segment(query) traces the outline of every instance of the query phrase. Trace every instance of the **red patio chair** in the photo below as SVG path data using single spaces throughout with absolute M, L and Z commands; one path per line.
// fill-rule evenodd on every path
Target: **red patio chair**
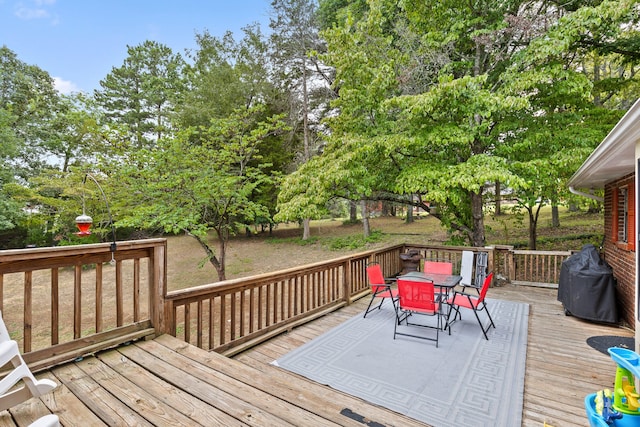
M 394 327 L 394 340 L 397 335 L 401 335 L 428 340 L 436 342 L 436 347 L 438 347 L 439 331 L 442 327 L 442 322 L 441 318 L 442 314 L 440 303 L 436 301 L 434 293 L 434 286 L 433 282 L 398 279 L 398 291 L 399 299 L 396 307 L 398 320 Z M 419 335 L 407 332 L 399 332 L 397 327 L 406 321 L 406 326 L 418 326 L 427 328 L 431 328 L 436 330 L 435 338 L 429 336 Z M 431 316 L 436 316 L 437 320 L 436 326 L 419 323 L 410 323 L 409 319 L 412 314 L 417 314 Z
M 442 274 L 451 275 L 453 274 L 453 265 L 451 262 L 431 261 L 425 261 L 423 267 L 424 273 Z M 436 286 L 435 291 L 436 299 L 444 301 L 448 298 L 448 291 L 443 292 L 441 288 L 437 287 Z
M 451 275 L 453 271 L 453 265 L 451 262 L 429 261 L 425 261 L 423 269 L 425 273 L 442 274 L 446 274 Z
M 450 327 L 450 318 L 451 314 L 455 309 L 454 320 L 460 315 L 460 307 L 473 310 L 475 316 L 481 328 L 485 338 L 488 340 L 487 332 L 492 325 L 495 329 L 495 325 L 491 317 L 485 301 L 485 297 L 492 281 L 493 277 L 493 272 L 486 277 L 482 287 L 478 295 L 470 294 L 465 292 L 455 291 L 452 297 L 447 300 L 449 307 L 446 324 L 445 328 Z M 481 311 L 485 311 L 490 321 L 486 328 L 483 325 L 478 313 Z
M 396 308 L 396 301 L 398 297 L 398 293 L 397 289 L 391 289 L 391 281 L 385 279 L 379 264 L 374 263 L 366 266 L 366 271 L 372 294 L 371 300 L 363 317 L 365 318 L 368 313 L 376 309 L 380 309 L 385 299 L 390 298 L 394 307 L 394 311 Z M 376 306 L 372 307 L 373 303 L 377 298 L 380 299 L 380 303 Z

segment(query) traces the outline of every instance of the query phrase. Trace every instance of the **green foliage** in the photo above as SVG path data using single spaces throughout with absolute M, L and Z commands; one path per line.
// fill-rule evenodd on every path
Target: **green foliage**
M 316 236 L 312 236 L 307 239 L 303 239 L 299 237 L 280 238 L 270 237 L 266 239 L 266 242 L 272 244 L 294 244 L 302 246 L 306 246 L 313 245 L 319 242 L 320 238 Z
M 118 220 L 117 225 L 132 226 L 147 229 L 162 228 L 165 232 L 186 233 L 196 238 L 205 249 L 208 257 L 218 272 L 220 280 L 224 279 L 224 255 L 228 238 L 260 217 L 268 217 L 269 213 L 265 206 L 257 202 L 253 196 L 264 185 L 272 180 L 264 171 L 269 165 L 261 163 L 261 154 L 258 150 L 260 142 L 272 134 L 286 129 L 279 116 L 260 121 L 264 111 L 264 106 L 257 106 L 247 110 L 238 110 L 230 117 L 212 120 L 208 128 L 191 128 L 179 133 L 175 139 L 158 141 L 158 150 L 140 150 L 136 155 L 134 165 L 120 169 L 117 179 L 121 188 L 118 203 L 129 207 L 125 216 Z M 210 231 L 215 231 L 220 246 L 217 253 L 209 246 L 207 237 Z
M 328 247 L 332 250 L 342 250 L 347 249 L 351 250 L 360 248 L 365 247 L 367 243 L 373 243 L 378 242 L 382 240 L 383 236 L 382 232 L 378 230 L 372 230 L 369 236 L 365 238 L 362 234 L 360 234 L 342 237 L 337 237 L 330 240 Z
M 113 69 L 100 83 L 101 89 L 96 91 L 94 95 L 97 103 L 105 113 L 106 124 L 119 125 L 122 132 L 118 134 L 118 144 L 129 149 L 139 149 L 152 146 L 172 130 L 171 116 L 176 106 L 180 104 L 185 88 L 182 73 L 184 62 L 181 55 L 173 53 L 170 48 L 157 42 L 148 40 L 139 45 L 127 47 L 128 55 L 122 66 Z
M 633 23 L 639 18 L 632 13 L 632 1 L 584 3 L 584 7 L 558 15 L 557 5 L 529 3 L 517 0 L 504 2 L 486 1 L 472 3 L 453 0 L 435 2 L 405 1 L 400 8 L 393 0 L 372 0 L 367 14 L 350 14 L 346 3 L 330 0 L 321 4 L 327 28 L 323 33 L 329 47 L 325 60 L 336 68 L 336 87 L 340 96 L 332 103 L 341 113 L 327 121 L 333 135 L 321 157 L 285 179 L 286 190 L 279 195 L 279 215 L 290 220 L 302 212 L 314 213 L 314 207 L 335 197 L 357 200 L 364 198 L 402 201 L 412 193 L 415 206 L 426 207 L 427 201 L 439 205 L 436 215 L 458 240 L 461 235 L 474 245 L 484 245 L 483 195 L 487 186 L 497 182 L 516 191 L 522 207 L 527 207 L 534 232 L 541 201 L 556 203 L 567 197 L 565 183 L 620 115 L 602 107 L 605 98 L 621 105 L 620 89 L 638 87 L 625 67 L 614 68 L 623 71 L 619 79 L 599 79 L 606 67 L 591 72 L 590 65 L 605 62 L 622 66 L 637 60 L 630 50 L 614 53 L 612 46 L 632 46 L 635 39 Z M 619 45 L 611 36 L 625 38 Z M 346 19 L 335 19 L 344 10 Z M 422 64 L 435 64 L 434 69 Z

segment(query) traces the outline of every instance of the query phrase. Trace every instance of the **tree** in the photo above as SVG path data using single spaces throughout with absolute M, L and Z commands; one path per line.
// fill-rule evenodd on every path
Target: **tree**
M 207 32 L 195 35 L 199 48 L 191 53 L 192 64 L 185 67 L 185 80 L 190 90 L 185 94 L 184 101 L 178 107 L 177 124 L 182 128 L 205 126 L 209 128 L 212 119 L 223 119 L 237 115 L 236 110 L 248 110 L 260 105 L 260 110 L 254 112 L 256 122 L 269 120 L 269 117 L 282 113 L 278 91 L 270 80 L 268 44 L 258 25 L 243 27 L 243 38 L 237 41 L 229 31 L 221 38 L 214 37 Z M 289 167 L 295 151 L 281 135 L 273 134 L 258 141 L 258 150 L 261 154 L 261 163 L 268 166 L 265 172 L 270 175 L 282 173 Z M 268 215 L 257 220 L 262 224 L 273 224 L 272 218 L 275 213 L 276 199 L 279 189 L 278 180 L 262 182 L 260 190 L 255 192 L 254 201 L 268 208 Z M 192 132 L 190 136 L 192 144 L 199 144 L 200 135 Z
M 255 201 L 255 194 L 271 177 L 263 171 L 269 166 L 261 162 L 260 143 L 269 136 L 286 128 L 278 116 L 261 122 L 256 119 L 263 116 L 264 106 L 259 105 L 248 109 L 236 110 L 229 118 L 212 119 L 210 126 L 197 128 L 191 127 L 179 133 L 176 138 L 159 140 L 157 149 L 141 149 L 136 158 L 136 164 L 143 164 L 145 168 L 125 167 L 115 176 L 121 188 L 118 204 L 129 207 L 117 224 L 152 229 L 160 228 L 171 233 L 183 232 L 195 238 L 206 252 L 206 258 L 216 269 L 219 281 L 225 279 L 226 250 L 229 237 L 260 216 L 268 216 L 268 208 Z M 217 235 L 218 251 L 209 242 L 208 233 L 213 230 Z M 199 144 L 191 143 L 193 134 L 197 134 Z
M 151 147 L 159 140 L 172 131 L 171 116 L 175 108 L 181 101 L 184 91 L 181 69 L 185 66 L 181 55 L 173 53 L 169 47 L 156 42 L 147 40 L 139 46 L 127 47 L 128 55 L 122 66 L 113 69 L 100 83 L 101 89 L 94 92 L 95 101 L 104 111 L 108 126 L 118 126 L 119 133 L 117 141 L 112 141 L 113 145 L 125 150 L 132 150 Z
M 516 198 L 529 214 L 529 249 L 536 249 L 536 232 L 538 212 L 544 204 L 549 203 L 556 206 L 561 200 L 569 198 L 566 183 L 584 160 L 621 117 L 620 107 L 626 105 L 624 92 L 639 90 L 634 80 L 634 55 L 623 57 L 618 53 L 609 53 L 604 57 L 599 52 L 601 44 L 592 40 L 606 40 L 605 45 L 622 45 L 621 39 L 635 38 L 635 31 L 624 30 L 633 27 L 634 20 L 632 2 L 605 2 L 595 7 L 584 7 L 561 18 L 556 26 L 552 27 L 543 38 L 536 39 L 525 49 L 519 52 L 511 68 L 504 75 L 503 79 L 513 92 L 528 93 L 530 107 L 511 124 L 511 132 L 505 132 L 504 144 L 496 150 L 512 159 L 512 170 L 527 181 L 529 185 L 516 191 Z M 615 76 L 604 72 L 608 67 L 601 68 L 605 62 L 616 67 Z
M 11 126 L 14 120 L 8 112 L 4 109 L 0 109 L 0 140 L 3 142 L 0 145 L 0 232 L 14 228 L 20 219 L 22 212 L 19 205 L 13 200 L 7 190 L 6 186 L 13 181 L 13 168 L 9 166 L 11 159 L 15 156 L 17 147 L 15 134 Z
M 526 200 L 557 200 L 562 182 L 561 168 L 570 167 L 566 159 L 547 156 L 539 163 L 542 153 L 558 153 L 556 142 L 568 144 L 573 154 L 585 152 L 585 145 L 595 146 L 600 140 L 597 132 L 582 132 L 579 141 L 572 140 L 568 119 L 573 118 L 577 124 L 588 115 L 591 84 L 569 61 L 586 34 L 610 35 L 608 23 L 618 28 L 630 28 L 629 2 L 624 2 L 628 12 L 619 12 L 615 19 L 598 21 L 599 12 L 616 8 L 615 2 L 604 1 L 597 9 L 568 13 L 548 3 L 482 1 L 473 3 L 448 0 L 439 2 L 407 1 L 400 6 L 395 1 L 377 0 L 368 3 L 370 9 L 360 22 L 350 20 L 323 33 L 328 41 L 330 64 L 336 67 L 340 98 L 336 101 L 341 113 L 330 122 L 334 147 L 327 147 L 325 154 L 332 159 L 321 161 L 305 169 L 323 184 L 304 196 L 284 193 L 281 202 L 286 210 L 295 210 L 290 204 L 304 200 L 324 200 L 351 187 L 370 197 L 401 201 L 405 194 L 417 194 L 414 204 L 425 207 L 428 201 L 438 205 L 436 215 L 450 230 L 459 232 L 474 246 L 484 246 L 483 197 L 486 186 L 497 181 L 513 189 L 537 193 L 537 197 Z M 535 131 L 543 128 L 545 119 L 549 123 L 563 123 L 566 133 L 551 141 L 536 137 L 539 148 L 523 151 Z M 533 184 L 540 184 L 535 173 L 548 168 L 554 178 L 535 188 Z M 586 25 L 565 26 L 566 19 L 558 20 L 563 14 L 574 15 Z M 376 179 L 361 171 L 361 163 L 382 179 Z M 426 67 L 428 57 L 436 58 L 437 70 Z M 347 172 L 336 171 L 334 165 L 352 169 Z M 319 165 L 327 166 L 327 170 L 317 171 Z M 293 175 L 287 184 L 300 178 Z M 536 123 L 541 110 L 544 117 Z
M 14 177 L 25 181 L 47 166 L 47 142 L 56 136 L 52 125 L 53 119 L 59 109 L 59 95 L 54 88 L 52 79 L 47 72 L 34 65 L 29 65 L 19 60 L 16 54 L 3 45 L 0 49 L 0 110 L 4 110 L 1 125 L 5 127 L 10 127 L 11 141 L 7 143 L 14 146 L 16 150 L 12 156 L 10 164 L 13 169 Z
M 17 55 L 4 45 L 0 49 L 0 225 L 0 231 L 17 228 L 23 224 L 30 217 L 24 213 L 26 206 L 21 198 L 15 196 L 21 194 L 30 179 L 50 167 L 49 160 L 51 155 L 50 144 L 58 138 L 59 132 L 55 125 L 61 106 L 60 97 L 54 88 L 52 79 L 47 72 L 34 65 L 29 65 L 18 59 Z
M 210 119 L 227 117 L 239 108 L 249 108 L 259 103 L 270 105 L 273 101 L 273 83 L 269 81 L 269 61 L 267 44 L 258 24 L 243 27 L 243 39 L 236 41 L 231 32 L 226 32 L 222 38 L 213 37 L 208 31 L 196 35 L 197 49 L 190 54 L 191 63 L 185 67 L 185 79 L 189 88 L 179 109 L 179 122 L 182 127 L 208 125 Z
M 494 132 L 495 120 L 523 107 L 521 99 L 493 91 L 487 76 L 473 69 L 458 79 L 453 76 L 444 76 L 432 83 L 428 93 L 402 95 L 403 87 L 401 78 L 412 70 L 410 60 L 399 46 L 407 39 L 396 32 L 396 22 L 403 23 L 403 29 L 412 27 L 409 20 L 413 15 L 398 8 L 394 1 L 370 2 L 370 10 L 362 22 L 347 21 L 343 26 L 325 32 L 329 47 L 329 63 L 336 67 L 340 98 L 334 103 L 341 113 L 329 122 L 335 143 L 347 148 L 326 149 L 330 155 L 348 155 L 347 164 L 353 167 L 352 173 L 339 174 L 346 179 L 336 184 L 335 180 L 329 180 L 325 190 L 333 185 L 343 191 L 347 185 L 366 197 L 388 197 L 399 202 L 406 202 L 406 194 L 424 195 L 426 199 L 417 197 L 415 203 L 426 207 L 428 201 L 439 203 L 438 215 L 449 227 L 465 233 L 474 245 L 483 245 L 482 192 L 485 181 L 499 179 L 509 182 L 512 176 L 503 160 L 492 158 L 489 151 L 498 136 Z M 413 26 L 423 24 L 430 36 L 441 30 L 441 22 L 421 23 L 419 19 Z M 364 164 L 380 178 L 361 170 L 356 164 Z M 465 19 L 469 12 L 459 7 L 456 13 Z M 435 7 L 443 15 L 449 4 Z M 333 157 L 332 165 L 347 166 Z M 455 27 L 464 36 L 466 29 Z M 482 160 L 488 161 L 487 168 L 483 169 Z M 411 88 L 418 87 L 415 77 Z M 466 45 L 461 35 L 460 44 Z M 488 57 L 483 63 L 491 63 Z
M 283 91 L 288 94 L 290 112 L 289 119 L 293 139 L 302 138 L 302 149 L 299 153 L 298 164 L 307 163 L 317 151 L 319 138 L 313 134 L 319 133 L 318 123 L 323 114 L 320 108 L 327 106 L 329 92 L 327 81 L 331 79 L 330 70 L 318 61 L 317 53 L 325 49 L 318 33 L 318 25 L 316 17 L 317 5 L 316 0 L 273 0 L 271 4 L 272 12 L 270 23 L 272 31 L 271 40 L 274 62 L 274 80 L 278 82 Z M 312 217 L 310 212 L 296 219 L 303 220 L 303 241 L 310 237 L 309 221 Z M 314 103 L 318 108 L 314 109 Z

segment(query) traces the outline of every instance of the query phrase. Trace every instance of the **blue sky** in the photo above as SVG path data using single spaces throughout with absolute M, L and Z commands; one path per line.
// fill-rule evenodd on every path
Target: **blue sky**
M 241 38 L 240 28 L 258 21 L 263 31 L 268 33 L 269 13 L 271 0 L 6 0 L 0 0 L 0 45 L 5 45 L 17 55 L 18 59 L 28 64 L 36 65 L 49 73 L 56 81 L 56 86 L 61 92 L 80 91 L 91 92 L 99 87 L 99 82 L 115 67 L 120 67 L 127 55 L 127 46 L 136 46 L 147 40 L 153 40 L 169 46 L 173 51 L 183 54 L 185 49 L 195 48 L 195 34 L 208 30 L 213 36 L 221 36 L 228 30 L 233 31 L 237 39 Z

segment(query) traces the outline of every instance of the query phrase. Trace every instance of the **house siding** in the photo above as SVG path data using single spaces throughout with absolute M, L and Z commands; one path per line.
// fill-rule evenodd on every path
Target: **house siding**
M 635 324 L 635 233 L 635 175 L 631 174 L 605 185 L 604 215 L 605 221 L 604 227 L 605 231 L 604 251 L 606 262 L 612 267 L 614 276 L 617 282 L 617 288 L 618 308 L 621 319 L 626 326 L 633 328 Z M 616 212 L 615 203 L 617 189 L 623 186 L 629 186 L 629 220 L 628 243 L 617 242 Z

